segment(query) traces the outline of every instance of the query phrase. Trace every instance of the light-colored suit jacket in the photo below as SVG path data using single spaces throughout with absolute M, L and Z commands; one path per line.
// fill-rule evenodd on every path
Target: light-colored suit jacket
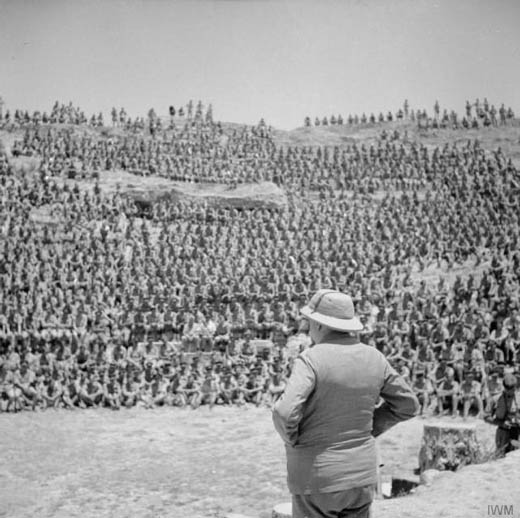
M 375 484 L 377 480 L 377 458 L 374 438 L 399 422 L 412 418 L 418 411 L 418 402 L 412 390 L 390 365 L 384 356 L 376 349 L 347 336 L 337 334 L 326 337 L 326 343 L 318 344 L 306 350 L 297 358 L 283 395 L 273 408 L 273 421 L 278 432 L 286 444 L 288 487 L 292 494 L 328 493 Z

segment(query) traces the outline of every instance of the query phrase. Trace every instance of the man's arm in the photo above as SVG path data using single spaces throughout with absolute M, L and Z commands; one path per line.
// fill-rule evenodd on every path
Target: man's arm
M 393 426 L 402 421 L 407 420 L 415 416 L 419 409 L 419 404 L 417 399 L 411 388 L 397 372 L 387 363 L 385 370 L 385 375 L 384 384 L 379 395 L 384 399 L 384 403 L 375 409 L 373 419 L 373 426 L 372 435 L 376 437 L 383 433 Z
M 316 379 L 314 371 L 304 356 L 302 354 L 295 360 L 291 376 L 287 382 L 283 395 L 273 407 L 273 421 L 276 429 L 285 443 L 295 446 L 298 438 L 298 427 L 303 415 L 303 406 L 314 388 Z

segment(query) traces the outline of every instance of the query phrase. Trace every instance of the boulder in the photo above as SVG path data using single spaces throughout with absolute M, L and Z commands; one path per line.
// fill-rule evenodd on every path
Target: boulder
M 229 208 L 244 209 L 264 208 L 275 209 L 281 209 L 287 205 L 287 198 L 285 192 L 273 183 L 267 182 L 248 184 L 240 184 L 236 186 L 232 186 L 221 184 L 194 184 L 174 182 L 169 188 L 156 190 L 135 190 L 135 196 L 153 201 L 155 199 L 170 199 L 174 201 L 185 201 Z
M 476 435 L 476 427 L 474 424 L 437 422 L 424 425 L 423 435 L 421 448 L 419 454 L 419 469 L 420 473 L 432 469 L 443 471 L 448 470 L 454 471 L 465 465 L 478 462 L 481 450 Z
M 99 186 L 105 192 L 113 192 L 118 191 L 137 200 L 143 207 L 148 206 L 159 200 L 170 200 L 174 202 L 180 201 L 194 203 L 202 203 L 212 206 L 219 206 L 228 208 L 245 209 L 259 208 L 280 209 L 286 206 L 288 202 L 285 191 L 272 182 L 263 182 L 232 185 L 215 183 L 195 183 L 175 181 L 159 176 L 141 176 L 120 170 L 115 171 L 101 171 L 99 175 Z M 92 182 L 87 180 L 77 182 L 82 187 L 86 189 L 92 188 Z

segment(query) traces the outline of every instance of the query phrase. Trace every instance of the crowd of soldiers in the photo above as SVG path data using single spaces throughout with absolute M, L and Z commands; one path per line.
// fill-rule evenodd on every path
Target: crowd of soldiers
M 433 107 L 433 115 L 429 115 L 426 110 L 418 110 L 410 109 L 408 101 L 404 102 L 403 107 L 394 112 L 388 111 L 385 116 L 381 111 L 377 116 L 372 112 L 368 117 L 364 112 L 361 116 L 349 114 L 345 119 L 342 115 L 332 115 L 328 117 L 315 117 L 314 124 L 308 116 L 304 120 L 304 127 L 317 126 L 325 126 L 346 125 L 351 126 L 380 124 L 389 122 L 410 121 L 416 123 L 420 129 L 475 129 L 510 125 L 515 120 L 515 114 L 511 107 L 506 108 L 503 102 L 498 109 L 485 98 L 482 102 L 477 98 L 474 103 L 466 101 L 464 113 L 462 117 L 454 110 L 441 109 L 437 100 Z
M 156 405 L 271 404 L 282 391 L 293 359 L 288 342 L 299 350 L 308 345 L 299 311 L 316 289 L 333 288 L 351 293 L 365 325 L 363 340 L 384 352 L 420 395 L 423 412 L 492 414 L 505 372 L 520 375 L 520 265 L 518 200 L 520 191 L 519 172 L 500 148 L 488 152 L 475 140 L 432 148 L 396 135 L 391 140 L 384 134 L 372 142 L 335 147 L 279 146 L 267 125 L 235 128 L 214 121 L 197 106 L 182 125 L 174 118 L 153 134 L 146 128 L 136 135 L 115 112 L 118 133 L 106 133 L 107 127 L 91 136 L 59 126 L 29 125 L 11 148 L 0 152 L 0 411 L 16 411 L 24 408 Z M 106 193 L 97 182 L 99 174 L 126 167 L 137 174 L 164 175 L 179 181 L 246 182 L 272 180 L 285 188 L 289 202 L 285 208 L 240 210 L 203 204 L 157 201 L 146 216 L 124 192 Z M 17 169 L 18 157 L 28 155 L 40 161 L 35 174 Z M 69 167 L 76 164 L 92 182 L 77 182 Z M 472 266 L 471 275 L 455 277 L 455 268 Z M 433 282 L 419 281 L 433 269 L 439 277 Z M 128 167 L 135 160 L 146 172 Z M 176 166 L 168 173 L 167 158 Z
M 37 110 L 31 113 L 27 110 L 16 109 L 12 112 L 9 110 L 3 111 L 1 97 L 0 99 L 0 128 L 9 129 L 13 130 L 25 126 L 33 126 L 63 124 L 72 125 L 88 125 L 92 127 L 103 127 L 104 123 L 103 114 L 100 112 L 87 117 L 84 111 L 70 103 L 66 104 L 56 101 L 50 112 Z
M 124 343 L 120 340 L 111 340 L 109 345 L 103 340 L 89 340 L 88 345 L 74 336 L 58 333 L 40 341 L 26 340 L 4 342 L 5 352 L 0 370 L 0 386 L 3 392 L 0 404 L 0 411 L 15 412 L 25 409 L 40 410 L 51 408 L 68 408 L 108 407 L 117 410 L 124 407 L 142 406 L 146 408 L 170 406 L 198 408 L 202 403 L 212 408 L 215 404 L 256 405 L 271 405 L 283 391 L 290 362 L 284 354 L 274 356 L 269 349 L 259 355 L 245 347 L 238 352 L 231 351 L 231 347 L 216 349 L 211 355 L 183 353 L 174 343 L 165 338 L 155 341 Z
M 117 110 L 113 114 L 114 127 L 108 136 L 99 133 L 79 132 L 70 126 L 50 127 L 34 125 L 25 129 L 22 139 L 15 141 L 12 151 L 13 156 L 31 156 L 40 158 L 39 171 L 44 175 L 84 179 L 96 179 L 102 171 L 120 170 L 142 176 L 157 175 L 176 181 L 213 183 L 235 183 L 274 180 L 273 166 L 267 167 L 273 160 L 274 145 L 270 137 L 273 130 L 261 121 L 258 126 L 234 129 L 225 134 L 221 122 L 213 122 L 209 108 L 205 115 L 198 109 L 191 119 L 171 119 L 169 123 L 164 122 L 151 111 L 148 116 L 148 122 L 136 125 L 132 123 L 132 132 L 125 129 L 128 122 L 125 113 L 121 111 L 117 120 Z

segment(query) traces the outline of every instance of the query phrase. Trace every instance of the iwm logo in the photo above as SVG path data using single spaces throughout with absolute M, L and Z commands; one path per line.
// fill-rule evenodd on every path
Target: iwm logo
M 514 510 L 513 505 L 487 505 L 488 516 L 493 516 L 502 517 L 500 516 L 509 517 L 514 517 Z

